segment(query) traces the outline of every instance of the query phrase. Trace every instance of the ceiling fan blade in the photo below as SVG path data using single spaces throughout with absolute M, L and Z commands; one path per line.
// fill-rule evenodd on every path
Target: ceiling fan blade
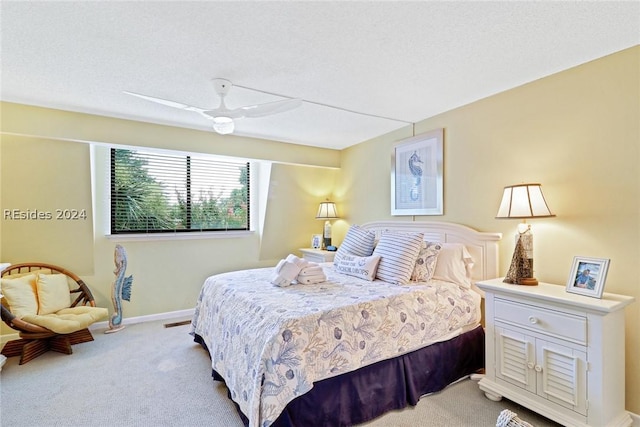
M 238 108 L 232 111 L 235 112 L 241 112 L 243 117 L 253 118 L 260 117 L 283 112 L 300 107 L 302 104 L 302 99 L 287 99 L 285 100 L 277 101 Z
M 144 99 L 153 102 L 167 106 L 180 109 L 202 113 L 208 110 L 173 101 L 164 99 L 150 96 L 132 92 L 127 91 L 123 91 L 124 93 Z
M 221 134 L 226 134 L 234 132 L 234 120 L 242 118 L 255 118 L 283 112 L 296 108 L 302 105 L 302 99 L 291 98 L 267 103 L 245 106 L 233 109 L 228 109 L 225 104 L 225 98 L 232 86 L 230 81 L 223 79 L 214 79 L 216 92 L 220 97 L 220 103 L 217 109 L 205 109 L 189 105 L 174 101 L 128 91 L 122 91 L 125 93 L 148 101 L 183 110 L 196 112 L 208 119 L 214 122 L 213 126 L 215 131 Z

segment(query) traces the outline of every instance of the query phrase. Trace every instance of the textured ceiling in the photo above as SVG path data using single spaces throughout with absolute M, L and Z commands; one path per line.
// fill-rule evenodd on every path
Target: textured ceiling
M 306 99 L 301 108 L 271 116 L 237 121 L 235 134 L 330 148 L 344 148 L 454 108 L 640 43 L 640 2 L 459 2 L 338 2 L 96 1 L 66 2 L 4 1 L 0 3 L 1 100 L 211 131 L 211 123 L 201 115 L 156 104 L 122 93 L 126 90 L 211 109 L 220 104 L 210 80 L 220 76 L 236 84 L 226 99 L 229 108 L 283 99 L 273 94 Z

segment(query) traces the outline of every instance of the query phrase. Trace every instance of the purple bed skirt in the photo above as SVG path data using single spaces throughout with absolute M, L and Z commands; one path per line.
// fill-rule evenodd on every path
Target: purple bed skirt
M 409 405 L 415 406 L 423 395 L 439 391 L 457 380 L 484 368 L 484 329 L 479 325 L 477 328 L 444 342 L 437 343 L 393 359 L 381 361 L 348 373 L 316 382 L 312 390 L 290 402 L 271 427 L 351 426 L 369 421 L 389 411 L 401 409 Z M 238 412 L 244 423 L 248 426 L 248 420 L 236 405 Z M 194 340 L 207 349 L 201 337 L 196 334 Z M 218 381 L 225 381 L 214 369 L 213 378 Z

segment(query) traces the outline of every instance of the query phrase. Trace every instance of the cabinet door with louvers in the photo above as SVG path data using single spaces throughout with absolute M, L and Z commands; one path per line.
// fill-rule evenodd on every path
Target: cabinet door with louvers
M 537 393 L 550 401 L 584 415 L 587 413 L 586 402 L 586 385 L 587 371 L 586 352 L 536 338 L 536 364 L 533 369 L 537 372 Z
M 536 380 L 536 373 L 534 369 L 536 353 L 535 352 L 535 338 L 512 330 L 500 327 L 496 327 L 496 377 L 511 384 L 533 393 L 537 393 Z
M 496 327 L 496 375 L 497 379 L 519 387 L 582 415 L 586 415 L 586 376 L 587 370 L 586 353 L 580 349 L 554 343 L 529 334 L 525 334 L 503 327 Z

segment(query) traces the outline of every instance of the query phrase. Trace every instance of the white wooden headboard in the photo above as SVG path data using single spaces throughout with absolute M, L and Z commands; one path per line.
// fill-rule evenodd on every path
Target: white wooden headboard
M 465 245 L 475 261 L 472 271 L 472 279 L 476 281 L 499 277 L 499 261 L 498 242 L 502 237 L 502 233 L 488 232 L 481 232 L 460 224 L 437 221 L 379 221 L 362 224 L 361 227 L 375 232 L 378 238 L 383 231 L 412 232 L 424 232 L 424 240 L 445 243 L 461 243 Z

